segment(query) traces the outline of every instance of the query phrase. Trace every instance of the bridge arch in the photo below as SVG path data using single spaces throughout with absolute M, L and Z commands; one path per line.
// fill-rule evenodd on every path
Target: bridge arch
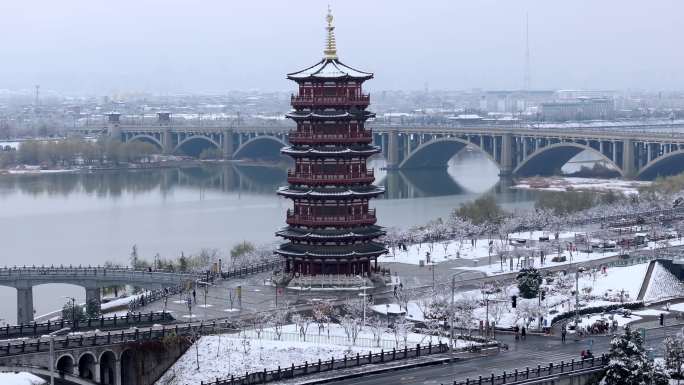
M 100 354 L 99 360 L 100 368 L 100 383 L 104 385 L 114 385 L 116 382 L 116 356 L 114 352 L 110 350 L 106 350 Z
M 666 154 L 651 161 L 641 168 L 636 177 L 637 179 L 646 180 L 651 180 L 661 176 L 669 176 L 684 172 L 684 150 L 678 150 Z
M 187 155 L 198 156 L 204 149 L 212 147 L 216 149 L 221 149 L 221 145 L 210 137 L 202 135 L 193 135 L 186 138 L 179 142 L 174 149 L 173 153 L 183 152 Z
M 265 159 L 276 159 L 280 157 L 280 150 L 289 144 L 275 136 L 267 135 L 262 135 L 250 139 L 240 145 L 233 154 L 233 158 L 238 159 L 242 158 Z
M 70 374 L 74 373 L 75 360 L 73 354 L 66 353 L 61 355 L 57 358 L 55 367 L 58 373 Z
M 81 354 L 78 359 L 78 371 L 79 377 L 87 379 L 94 380 L 96 376 L 97 365 L 96 356 L 93 352 L 88 351 Z
M 163 145 L 160 140 L 151 135 L 145 134 L 138 134 L 128 139 L 127 142 L 138 141 L 154 144 L 159 150 L 163 150 Z
M 524 176 L 545 175 L 550 175 L 559 170 L 572 158 L 583 151 L 587 150 L 599 155 L 601 159 L 610 164 L 620 176 L 624 176 L 623 170 L 610 159 L 599 151 L 587 145 L 573 142 L 562 142 L 540 148 L 536 151 L 528 156 L 517 166 L 513 172 L 516 175 Z
M 444 137 L 425 142 L 412 151 L 399 165 L 399 169 L 437 168 L 442 167 L 446 167 L 449 160 L 459 152 L 468 146 L 472 146 L 486 155 L 488 159 L 498 166 L 498 162 L 486 151 L 477 144 L 458 137 Z
M 136 368 L 136 353 L 131 349 L 126 349 L 121 353 L 120 362 L 120 373 L 121 383 L 124 384 L 137 385 Z

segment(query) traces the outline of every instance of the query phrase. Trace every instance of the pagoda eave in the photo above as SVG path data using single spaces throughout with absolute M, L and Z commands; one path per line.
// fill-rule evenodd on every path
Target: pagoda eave
M 342 190 L 337 189 L 333 191 L 324 191 L 312 189 L 302 190 L 295 190 L 286 186 L 278 189 L 277 194 L 289 198 L 306 198 L 329 199 L 343 199 L 366 198 L 371 198 L 376 197 L 384 193 L 385 191 L 383 187 L 375 186 L 371 189 L 365 191 L 348 189 Z

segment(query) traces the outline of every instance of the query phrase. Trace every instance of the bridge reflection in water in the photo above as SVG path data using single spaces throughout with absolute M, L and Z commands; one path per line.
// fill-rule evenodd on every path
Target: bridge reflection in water
M 163 194 L 169 193 L 178 188 L 187 188 L 196 189 L 200 191 L 239 192 L 254 194 L 274 194 L 277 188 L 286 184 L 287 172 L 286 166 L 266 166 L 233 163 L 229 164 L 196 166 L 162 169 L 127 170 L 77 174 L 70 173 L 10 176 L 0 178 L 0 194 L 18 191 L 26 195 L 35 196 L 46 194 L 50 196 L 68 196 L 75 193 L 91 195 L 106 198 L 114 198 L 124 195 L 135 195 L 156 190 Z M 447 169 L 410 170 L 386 172 L 378 168 L 376 172 L 376 183 L 386 188 L 383 199 L 407 199 L 479 193 L 491 190 L 492 193 L 502 193 L 508 189 L 507 179 L 500 180 L 483 191 L 480 182 L 474 190 L 462 186 Z

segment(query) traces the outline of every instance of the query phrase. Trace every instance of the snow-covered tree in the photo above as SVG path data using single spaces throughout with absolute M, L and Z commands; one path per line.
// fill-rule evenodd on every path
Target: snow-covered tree
M 535 298 L 539 291 L 540 286 L 542 282 L 542 278 L 540 273 L 536 268 L 531 267 L 527 268 L 521 269 L 516 278 L 518 288 L 522 297 L 528 299 Z
M 684 340 L 681 335 L 667 337 L 663 340 L 664 350 L 664 361 L 665 367 L 671 375 L 681 379 L 682 375 L 682 365 L 684 365 Z
M 461 329 L 461 334 L 463 334 L 463 331 L 467 329 L 470 333 L 475 321 L 474 314 L 475 310 L 478 306 L 477 301 L 471 297 L 466 296 L 456 299 L 454 302 L 453 309 L 450 310 L 453 311 L 456 322 L 455 326 Z
M 314 322 L 317 324 L 318 330 L 318 334 L 320 335 L 329 322 L 333 315 L 334 309 L 332 305 L 329 301 L 321 300 L 317 300 L 312 303 L 312 313 Z
M 392 256 L 396 256 L 396 250 L 398 246 L 399 248 L 400 243 L 405 242 L 405 236 L 399 228 L 395 227 L 391 227 L 386 230 L 386 234 L 383 238 L 385 243 L 389 249 Z
M 289 316 L 289 311 L 288 304 L 286 304 L 282 307 L 274 310 L 268 319 L 268 325 L 273 328 L 277 339 L 280 340 L 281 338 L 284 326 L 287 324 Z
M 665 372 L 662 367 L 656 366 L 647 356 L 643 344 L 643 340 L 641 334 L 637 331 L 632 331 L 627 327 L 624 334 L 616 337 L 611 340 L 609 353 L 609 360 L 604 377 L 601 381 L 601 385 L 641 385 L 646 384 L 663 385 L 667 385 L 669 376 Z

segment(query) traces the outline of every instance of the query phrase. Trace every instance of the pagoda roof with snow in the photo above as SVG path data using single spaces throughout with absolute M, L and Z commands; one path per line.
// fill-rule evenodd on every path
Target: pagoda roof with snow
M 336 79 L 350 79 L 367 80 L 373 78 L 373 73 L 365 72 L 348 66 L 339 61 L 337 58 L 328 58 L 326 57 L 314 65 L 300 71 L 291 73 L 287 75 L 287 78 L 295 81 L 308 80 L 323 80 L 321 81 Z

